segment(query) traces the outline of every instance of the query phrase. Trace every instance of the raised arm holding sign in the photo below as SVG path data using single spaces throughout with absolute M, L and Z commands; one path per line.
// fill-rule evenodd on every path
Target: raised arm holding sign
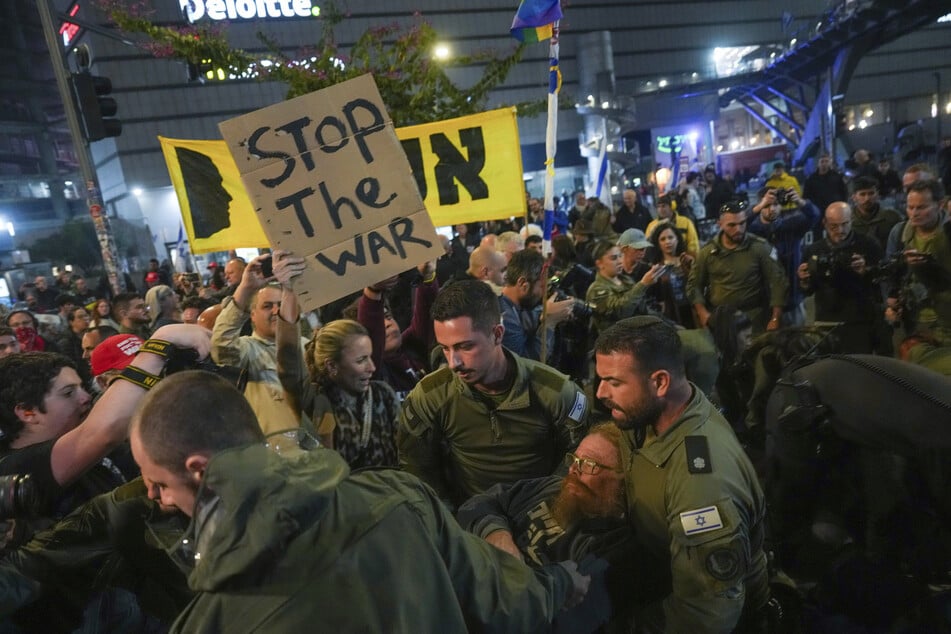
M 304 311 L 308 311 L 418 263 L 438 257 L 443 251 L 419 193 L 415 179 L 371 75 L 364 76 L 224 122 L 219 126 L 272 247 L 305 255 L 306 269 L 293 286 Z

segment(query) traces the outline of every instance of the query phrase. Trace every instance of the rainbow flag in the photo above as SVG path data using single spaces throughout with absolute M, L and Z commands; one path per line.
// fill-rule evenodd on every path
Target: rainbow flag
M 519 6 L 510 30 L 511 35 L 520 41 L 529 43 L 543 41 L 552 37 L 552 25 L 563 17 L 559 0 L 522 0 Z

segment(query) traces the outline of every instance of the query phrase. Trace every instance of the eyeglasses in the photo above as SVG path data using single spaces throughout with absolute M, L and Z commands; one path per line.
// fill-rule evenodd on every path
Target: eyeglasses
M 719 214 L 729 213 L 733 214 L 737 213 L 741 213 L 747 210 L 748 206 L 748 202 L 744 200 L 737 200 L 728 202 L 721 206 L 719 210 Z
M 572 467 L 577 467 L 582 474 L 591 475 L 597 475 L 602 469 L 617 473 L 622 473 L 622 470 L 606 465 L 597 462 L 589 458 L 582 458 L 570 452 L 565 455 L 565 464 L 570 471 Z

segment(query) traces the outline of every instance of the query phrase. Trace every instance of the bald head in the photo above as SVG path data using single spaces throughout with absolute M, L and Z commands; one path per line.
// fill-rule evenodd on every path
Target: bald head
M 246 265 L 245 261 L 241 258 L 233 258 L 227 262 L 224 268 L 224 275 L 226 282 L 229 286 L 237 286 L 241 281 Z
M 852 212 L 850 205 L 844 202 L 835 202 L 828 206 L 825 212 L 823 223 L 829 242 L 833 244 L 839 244 L 845 240 L 851 232 Z
M 480 247 L 495 249 L 497 242 L 497 238 L 496 234 L 489 233 L 482 238 L 480 242 Z
M 503 281 L 502 275 L 506 265 L 506 261 L 504 255 L 498 252 L 493 248 L 484 246 L 480 246 L 474 250 L 470 255 L 468 273 L 478 279 L 491 282 L 497 285 L 502 285 Z

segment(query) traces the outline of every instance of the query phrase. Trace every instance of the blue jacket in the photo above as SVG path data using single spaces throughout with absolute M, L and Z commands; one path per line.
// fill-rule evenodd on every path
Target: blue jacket
M 786 211 L 770 223 L 764 222 L 759 214 L 755 215 L 750 222 L 749 231 L 764 238 L 775 247 L 778 259 L 788 278 L 790 290 L 787 308 L 796 306 L 803 301 L 803 295 L 798 283 L 797 269 L 802 261 L 802 237 L 815 227 L 821 215 L 820 211 L 813 203 L 806 201 L 804 205 L 798 209 Z

